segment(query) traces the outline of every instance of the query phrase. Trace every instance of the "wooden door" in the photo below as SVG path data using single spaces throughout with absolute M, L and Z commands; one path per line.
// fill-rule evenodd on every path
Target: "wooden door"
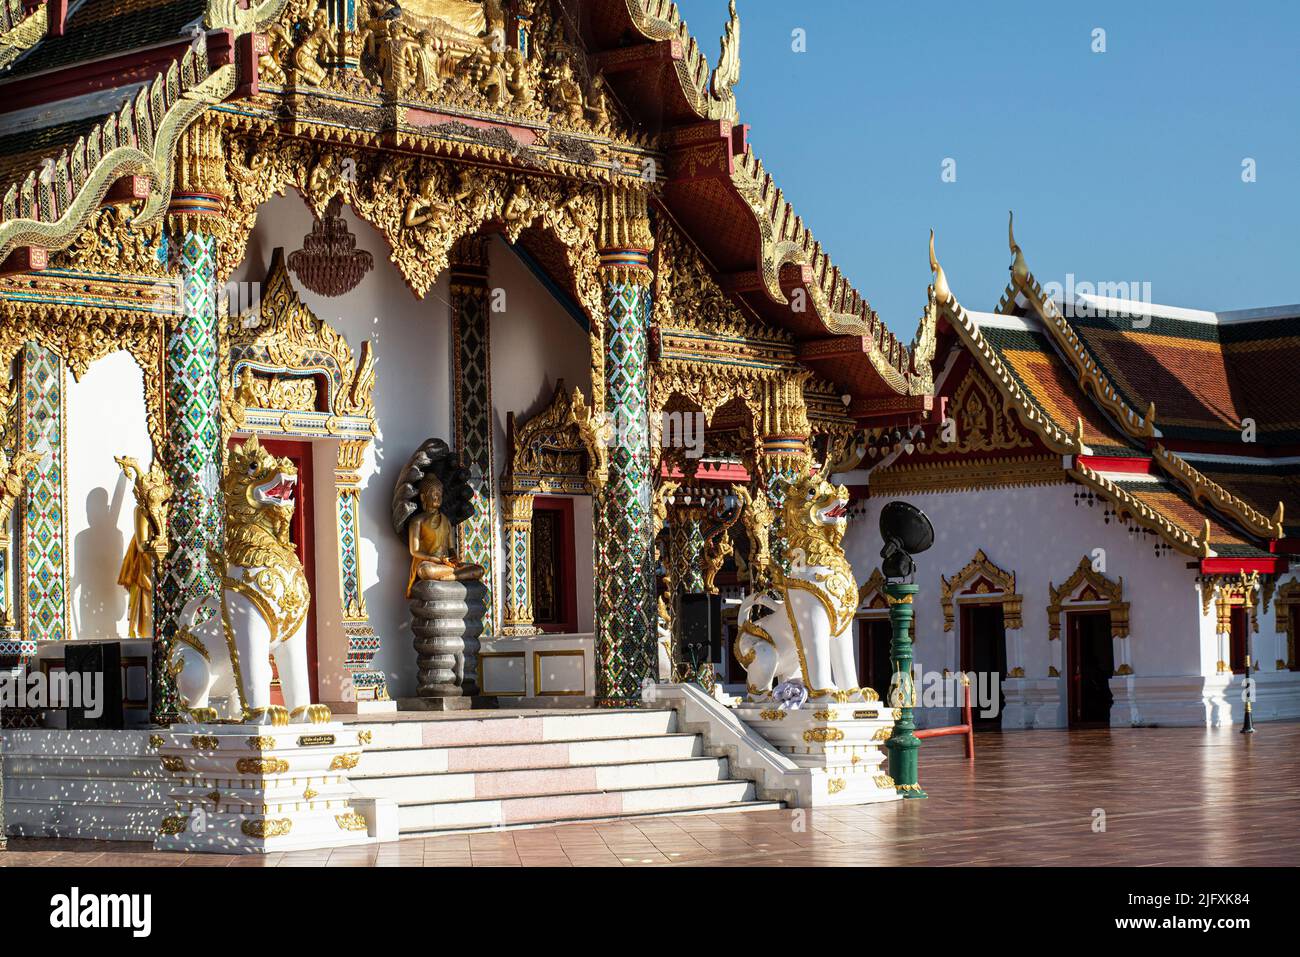
M 1108 683 L 1114 672 L 1114 660 L 1109 611 L 1071 612 L 1067 614 L 1067 684 L 1069 724 L 1070 728 L 1109 727 L 1113 696 Z
M 1002 686 L 1007 676 L 1007 663 L 1005 629 L 1002 604 L 960 605 L 961 615 L 960 663 L 962 672 L 975 672 L 976 676 L 972 689 L 972 720 L 976 730 L 987 731 L 1000 730 L 1005 701 Z M 981 676 L 995 674 L 998 678 L 998 707 L 996 715 L 985 715 L 986 706 L 975 700 L 975 693 L 981 688 L 988 687 L 988 679 Z

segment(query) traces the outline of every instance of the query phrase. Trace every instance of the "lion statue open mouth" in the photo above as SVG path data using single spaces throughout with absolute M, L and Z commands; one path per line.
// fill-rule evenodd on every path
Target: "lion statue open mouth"
M 223 481 L 226 512 L 225 551 L 211 556 L 213 567 L 224 570 L 218 592 L 186 604 L 167 663 L 182 703 L 195 720 L 233 719 L 260 725 L 283 725 L 292 722 L 322 723 L 332 718 L 328 708 L 311 702 L 306 641 L 306 622 L 311 600 L 306 578 L 289 537 L 298 483 L 297 469 L 288 458 L 275 458 L 254 437 L 231 449 Z M 286 706 L 271 705 L 272 657 L 275 661 Z
M 747 670 L 748 701 L 771 701 L 773 683 L 801 682 L 811 699 L 877 700 L 874 691 L 859 688 L 851 623 L 857 607 L 857 587 L 841 544 L 847 524 L 848 492 L 843 485 L 832 485 L 823 475 L 814 472 L 789 485 L 783 509 L 788 570 L 773 567 L 773 588 L 747 597 L 739 608 L 739 633 L 735 646 L 736 657 Z M 774 613 L 752 621 L 751 612 L 760 606 Z

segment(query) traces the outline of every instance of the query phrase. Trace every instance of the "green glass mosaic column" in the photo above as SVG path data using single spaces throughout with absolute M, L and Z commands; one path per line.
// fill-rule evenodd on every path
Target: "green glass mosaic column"
M 702 594 L 706 590 L 702 562 L 705 540 L 703 529 L 703 514 L 700 509 L 678 509 L 669 514 L 669 572 L 673 586 L 688 594 Z
M 472 490 L 475 515 L 458 526 L 460 560 L 481 565 L 486 571 L 483 582 L 487 589 L 483 634 L 495 635 L 496 553 L 494 527 L 492 413 L 488 286 L 488 238 L 468 237 L 459 241 L 452 251 L 450 278 L 454 373 L 454 415 L 455 447 L 462 464 L 469 469 Z
M 42 345 L 28 341 L 22 349 L 20 410 L 23 448 L 40 453 L 42 457 L 26 476 L 20 514 L 21 526 L 19 540 L 21 551 L 20 600 L 24 614 L 17 616 L 26 634 L 25 646 L 34 654 L 33 642 L 65 640 L 68 636 L 66 472 L 65 370 L 63 360 Z
M 191 228 L 179 235 L 182 311 L 169 338 L 167 360 L 167 407 L 168 441 L 166 463 L 174 494 L 167 527 L 172 550 L 161 564 L 155 594 L 154 680 L 153 709 L 155 720 L 165 724 L 175 719 L 179 711 L 173 684 L 164 666 L 181 611 L 188 601 L 214 591 L 219 583 L 218 572 L 209 565 L 208 550 L 222 548 L 224 518 L 219 486 L 222 467 L 218 365 L 218 326 L 215 271 L 216 238 Z
M 595 499 L 596 577 L 597 702 L 602 706 L 625 706 L 639 702 L 641 682 L 657 672 L 656 638 L 653 627 L 654 587 L 653 577 L 654 559 L 648 404 L 648 330 L 650 311 L 649 252 L 635 249 L 602 250 L 606 311 L 604 332 L 605 410 L 612 428 L 608 480 Z
M 915 690 L 912 677 L 912 642 L 910 630 L 913 618 L 913 602 L 918 589 L 917 584 L 887 583 L 885 589 L 892 630 L 890 653 L 893 670 L 890 692 L 890 703 L 898 715 L 891 736 L 887 742 L 890 774 L 898 791 L 906 798 L 918 799 L 927 797 L 918 782 L 918 754 L 920 741 L 914 734 L 913 710 L 915 705 Z
M 789 570 L 784 531 L 784 507 L 789 488 L 810 468 L 805 439 L 792 437 L 764 438 L 760 463 L 760 474 L 765 494 L 773 513 L 773 523 L 769 538 L 769 545 L 772 562 L 784 572 Z

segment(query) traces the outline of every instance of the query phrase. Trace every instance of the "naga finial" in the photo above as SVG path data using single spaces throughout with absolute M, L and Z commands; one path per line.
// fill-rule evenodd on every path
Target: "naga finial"
M 1008 232 L 1009 248 L 1014 257 L 1010 269 L 1014 284 L 1018 286 L 1028 281 L 1029 272 L 1025 258 L 1022 250 L 1016 242 L 1014 237 L 1013 226 L 1014 215 L 1013 211 L 1009 211 Z
M 934 238 L 934 230 L 930 229 L 929 254 L 930 267 L 935 276 L 934 283 L 936 302 L 941 304 L 951 301 L 953 297 L 947 282 L 946 276 L 936 257 Z

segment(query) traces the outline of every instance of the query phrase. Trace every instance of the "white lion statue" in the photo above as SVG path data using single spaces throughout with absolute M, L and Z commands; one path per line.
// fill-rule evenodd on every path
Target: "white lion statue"
M 772 567 L 773 588 L 749 596 L 740 604 L 735 655 L 747 672 L 747 701 L 773 701 L 773 681 L 783 688 L 788 683 L 802 684 L 810 700 L 831 699 L 840 702 L 879 700 L 874 690 L 858 688 L 852 624 L 858 601 L 857 586 L 841 545 L 847 521 L 848 490 L 842 485 L 832 485 L 821 473 L 809 474 L 788 486 L 783 513 L 788 571 Z M 752 610 L 762 607 L 773 613 L 751 621 Z
M 327 706 L 311 703 L 305 627 L 311 598 L 306 578 L 288 535 L 297 486 L 297 470 L 287 458 L 274 458 L 254 436 L 231 450 L 223 482 L 226 513 L 225 551 L 211 554 L 212 567 L 225 569 L 217 593 L 189 602 L 183 611 L 167 663 L 182 705 L 195 721 L 235 720 L 254 725 L 328 722 L 332 716 Z M 275 661 L 286 706 L 271 704 L 272 655 Z

